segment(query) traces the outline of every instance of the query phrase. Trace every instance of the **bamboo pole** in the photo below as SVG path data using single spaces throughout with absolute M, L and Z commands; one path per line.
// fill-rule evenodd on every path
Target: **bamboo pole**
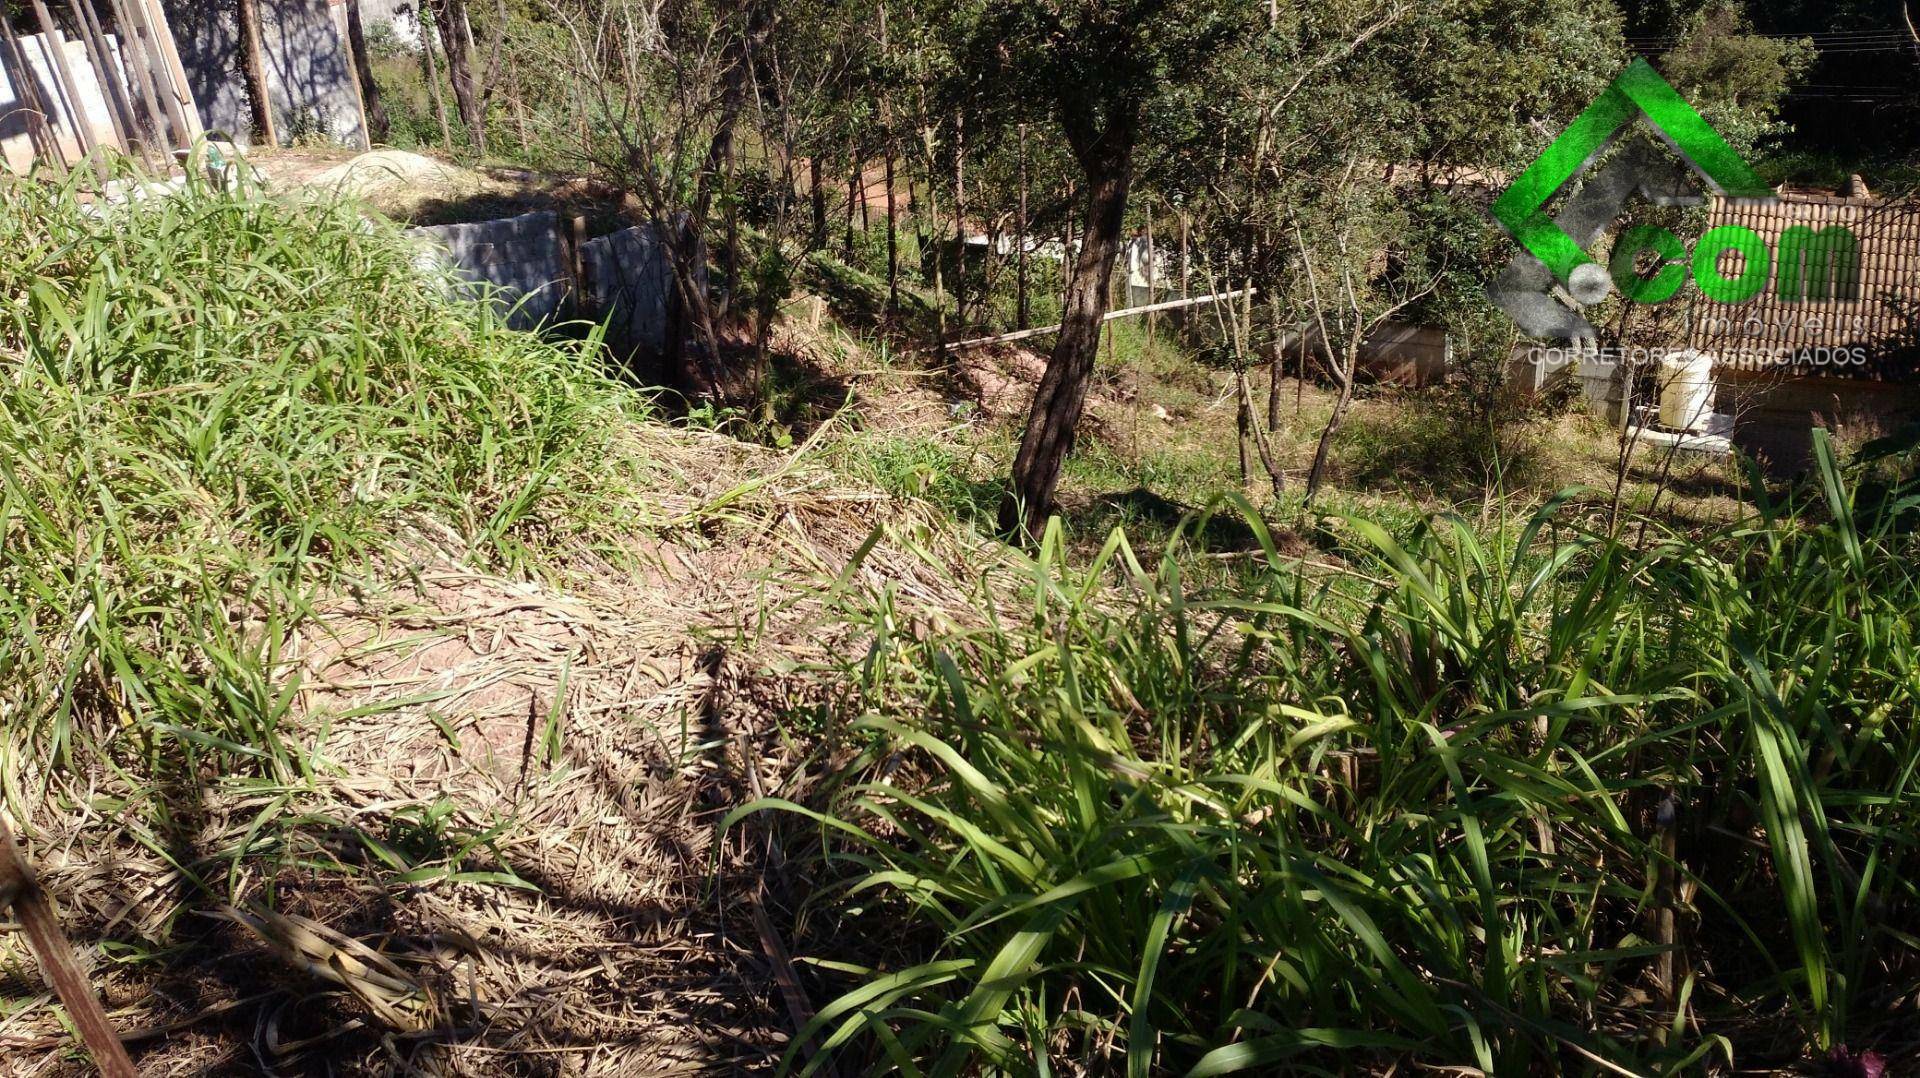
M 144 107 L 144 114 L 136 115 L 145 139 L 155 154 L 165 157 L 167 113 L 162 107 L 151 69 L 151 59 L 139 27 L 128 12 L 123 0 L 106 0 L 115 24 L 119 29 L 119 55 L 121 64 L 134 93 Z
M 1154 303 L 1126 309 L 1108 311 L 1103 318 L 1103 323 L 1109 323 L 1122 318 L 1186 308 L 1210 303 L 1225 302 L 1257 293 L 1257 289 L 1249 287 L 1229 292 Z M 957 342 L 945 346 L 951 349 L 960 349 L 1014 341 L 1057 332 L 1061 328 L 1060 324 L 1046 326 Z
M 190 122 L 187 115 L 192 97 L 188 94 L 185 105 L 175 86 L 171 68 L 161 45 L 161 33 L 145 0 L 115 0 L 123 17 L 123 25 L 131 25 L 138 38 L 151 91 L 165 118 L 167 140 L 177 145 L 190 143 L 198 122 L 197 115 Z M 171 36 L 168 30 L 167 39 L 170 45 Z
M 169 85 L 169 97 L 177 110 L 183 144 L 190 146 L 204 137 L 204 131 L 184 68 L 180 60 L 166 15 L 158 0 L 129 0 L 130 4 L 139 9 L 151 32 L 152 48 Z

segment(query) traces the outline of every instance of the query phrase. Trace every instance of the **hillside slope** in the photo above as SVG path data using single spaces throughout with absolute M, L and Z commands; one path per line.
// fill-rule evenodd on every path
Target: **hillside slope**
M 779 932 L 758 912 L 766 845 L 728 844 L 714 873 L 714 812 L 780 786 L 790 749 L 765 717 L 810 690 L 784 672 L 822 659 L 818 596 L 879 520 L 907 521 L 915 509 L 817 469 L 803 447 L 783 454 L 660 422 L 639 395 L 598 371 L 592 352 L 507 331 L 481 306 L 449 302 L 417 275 L 401 237 L 346 208 L 198 192 L 94 217 L 67 192 L 20 184 L 0 190 L 0 396 L 0 711 L 6 805 L 143 1068 L 154 1074 L 357 1072 L 604 1073 L 753 1069 L 770 1063 L 791 1023 L 771 979 Z M 80 1072 L 22 941 L 0 935 L 0 1073 Z M 882 542 L 860 571 L 884 574 L 893 555 Z

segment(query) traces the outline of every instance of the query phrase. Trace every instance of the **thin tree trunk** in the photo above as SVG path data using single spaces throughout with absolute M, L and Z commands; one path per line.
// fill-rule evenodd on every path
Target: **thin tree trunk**
M 1350 356 L 1344 374 L 1336 369 L 1339 389 L 1333 409 L 1319 439 L 1305 487 L 1305 503 L 1310 506 L 1316 496 L 1324 479 L 1333 441 L 1343 424 L 1352 400 L 1354 383 L 1351 360 Z M 1336 367 L 1333 358 L 1329 355 L 1329 368 Z
M 757 1 L 749 6 L 741 33 L 730 46 L 730 61 L 726 70 L 720 114 L 697 184 L 692 210 L 692 228 L 703 229 L 710 211 L 717 177 L 722 177 L 729 188 L 733 185 L 737 161 L 735 132 L 747 99 L 747 84 L 754 51 L 770 25 L 770 4 Z M 722 269 L 726 284 L 725 298 L 719 310 L 724 319 L 738 290 L 738 231 L 733 200 L 728 199 L 724 248 L 721 253 Z
M 953 291 L 955 299 L 955 322 L 964 330 L 967 320 L 968 281 L 965 176 L 965 133 L 964 116 L 955 114 L 954 126 L 955 260 Z
M 1016 233 L 1018 246 L 1016 269 L 1016 328 L 1022 330 L 1030 328 L 1029 279 L 1029 181 L 1027 155 L 1026 124 L 1018 126 L 1018 200 Z
M 390 137 L 390 121 L 382 102 L 378 85 L 375 79 L 365 37 L 360 0 L 346 0 L 346 18 L 349 46 L 353 54 L 353 61 L 368 125 L 369 138 L 385 142 Z M 242 3 L 251 4 L 254 0 L 242 0 Z
M 484 107 L 475 79 L 473 51 L 465 0 L 440 0 L 438 7 L 440 37 L 446 54 L 448 71 L 458 113 L 468 132 L 471 145 L 476 156 L 484 156 L 487 152 Z
M 1038 388 L 1013 469 L 1012 488 L 1000 509 L 1002 530 L 1037 538 L 1053 511 L 1060 473 L 1073 444 L 1097 356 L 1115 260 L 1120 250 L 1131 178 L 1135 126 L 1133 116 L 1117 117 L 1100 136 L 1072 139 L 1087 180 L 1084 238 L 1063 303 L 1061 329 Z
M 730 197 L 725 200 L 725 246 L 722 252 L 722 267 L 726 288 L 720 314 L 723 322 L 739 292 L 739 239 L 738 198 Z M 724 168 L 729 192 L 735 190 L 737 181 L 737 157 L 736 140 L 729 138 L 726 147 Z
M 808 163 L 812 226 L 809 243 L 809 250 L 819 250 L 826 248 L 828 232 L 827 200 L 823 179 L 819 152 L 809 155 Z
M 929 168 L 927 180 L 927 226 L 924 232 L 921 249 L 923 261 L 931 257 L 932 286 L 934 293 L 936 346 L 944 351 L 947 340 L 947 326 L 943 264 L 939 249 L 939 232 L 937 187 L 932 169 L 932 155 L 930 144 L 927 155 Z
M 1152 206 L 1150 198 L 1147 204 L 1145 229 L 1146 257 L 1147 302 L 1150 306 L 1157 301 L 1155 258 L 1156 254 L 1152 218 Z M 1155 312 L 1149 311 L 1146 317 L 1147 336 L 1148 346 L 1152 346 L 1157 327 L 1157 316 Z
M 1272 320 L 1272 353 L 1270 359 L 1270 381 L 1267 405 L 1267 431 L 1273 432 L 1278 430 L 1281 414 L 1281 382 L 1283 366 L 1283 357 L 1289 342 L 1288 337 L 1281 329 L 1281 308 L 1277 293 L 1270 300 L 1270 316 Z
M 519 76 L 519 65 L 509 62 L 510 80 L 509 92 L 511 96 L 517 139 L 522 161 L 531 160 L 531 145 L 528 112 L 525 103 Z
M 436 20 L 429 0 L 421 0 L 420 15 L 424 76 L 441 133 L 443 151 L 452 154 L 451 128 L 445 101 L 441 91 L 438 69 L 434 54 L 433 34 L 437 33 Z
M 1281 382 L 1282 370 L 1281 359 L 1284 349 L 1276 328 L 1269 365 L 1270 380 L 1267 404 L 1267 428 L 1269 432 L 1276 432 L 1279 426 L 1281 407 Z
M 1250 475 L 1248 443 L 1253 425 L 1244 365 L 1236 363 L 1234 373 L 1237 403 L 1236 416 L 1238 475 L 1241 486 L 1246 486 Z
M 849 263 L 853 262 L 855 247 L 855 225 L 857 210 L 857 203 L 860 199 L 859 180 L 860 162 L 851 138 L 849 138 L 849 158 L 852 163 L 848 174 L 846 211 L 844 233 L 844 246 L 846 258 Z
M 890 318 L 897 313 L 899 288 L 897 201 L 895 186 L 896 157 L 890 140 L 886 150 L 885 168 L 886 196 L 887 284 L 888 290 L 887 312 Z
M 891 98 L 883 89 L 880 96 L 880 109 L 882 133 L 884 140 L 887 261 L 887 315 L 890 320 L 897 316 L 899 279 L 896 183 L 896 155 Z M 889 23 L 887 6 L 883 1 L 878 7 L 881 54 L 886 55 L 889 51 Z

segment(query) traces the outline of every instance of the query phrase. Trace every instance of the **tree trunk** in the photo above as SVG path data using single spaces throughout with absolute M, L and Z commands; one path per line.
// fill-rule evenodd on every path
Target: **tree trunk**
M 236 10 L 243 58 L 243 77 L 251 109 L 255 137 L 270 147 L 277 145 L 277 135 L 264 65 L 257 0 L 237 0 Z
M 1281 395 L 1282 357 L 1285 350 L 1285 342 L 1276 322 L 1274 330 L 1269 367 L 1270 381 L 1268 394 L 1266 423 L 1268 432 L 1277 432 L 1280 423 L 1281 411 Z
M 390 136 L 390 122 L 382 103 L 378 86 L 375 80 L 367 49 L 359 0 L 346 0 L 346 21 L 350 48 L 359 85 L 371 139 L 384 142 Z M 252 0 L 242 0 L 242 4 L 251 5 Z
M 1354 383 L 1352 356 L 1347 357 L 1346 367 L 1342 372 L 1333 357 L 1328 355 L 1328 366 L 1335 370 L 1339 383 L 1339 393 L 1318 442 L 1305 487 L 1305 504 L 1310 507 L 1322 484 L 1326 467 L 1329 461 L 1331 444 L 1342 426 L 1352 400 Z
M 487 153 L 484 108 L 475 78 L 472 43 L 469 34 L 465 0 L 439 0 L 436 12 L 457 111 L 468 131 L 473 151 L 479 157 Z
M 1237 365 L 1234 372 L 1237 399 L 1236 418 L 1238 478 L 1243 489 L 1247 484 L 1250 474 L 1248 446 L 1253 424 L 1244 367 Z
M 731 188 L 735 180 L 736 158 L 735 130 L 747 99 L 747 85 L 754 53 L 770 27 L 770 4 L 754 3 L 748 7 L 742 33 L 732 41 L 722 94 L 721 110 L 697 184 L 692 210 L 692 225 L 696 230 L 705 228 L 718 178 Z M 733 199 L 728 199 L 726 226 L 721 260 L 726 289 L 718 316 L 724 321 L 738 291 L 738 232 Z
M 893 115 L 890 96 L 883 90 L 880 95 L 881 134 L 884 139 L 887 261 L 887 279 L 888 295 L 886 311 L 889 321 L 898 316 L 898 248 L 896 182 L 896 149 L 894 139 Z M 890 46 L 888 7 L 883 1 L 878 7 L 881 55 L 888 55 Z
M 1026 125 L 1022 123 L 1019 127 L 1018 162 L 1018 203 L 1016 233 L 1018 246 L 1016 272 L 1016 329 L 1023 330 L 1030 328 L 1029 277 L 1029 182 L 1027 156 Z
M 1121 247 L 1130 184 L 1135 127 L 1132 116 L 1117 117 L 1098 136 L 1072 138 L 1087 182 L 1082 247 L 1074 261 L 1072 278 L 1064 293 L 1060 331 L 1036 394 L 1013 469 L 1013 486 L 1000 509 L 1002 531 L 1039 537 L 1053 511 L 1058 482 L 1065 459 L 1071 451 L 1098 352 L 1114 264 Z
M 809 158 L 808 164 L 812 225 L 809 244 L 810 250 L 820 250 L 826 247 L 828 234 L 827 199 L 823 181 L 820 156 L 817 150 Z
M 849 157 L 852 163 L 848 176 L 846 213 L 844 228 L 844 245 L 846 261 L 850 264 L 854 263 L 855 243 L 855 226 L 858 202 L 861 196 L 859 181 L 859 172 L 861 165 L 850 138 L 849 143 Z
M 1271 289 L 1270 311 L 1273 341 L 1270 369 L 1270 382 L 1267 409 L 1267 430 L 1272 433 L 1278 430 L 1281 419 L 1281 383 L 1284 355 L 1289 345 L 1298 347 L 1298 340 L 1289 333 L 1282 330 L 1282 309 L 1277 289 Z
M 437 63 L 434 56 L 433 39 L 435 19 L 429 0 L 422 0 L 419 11 L 422 33 L 421 52 L 424 76 L 440 130 L 443 151 L 452 154 L 451 129 L 444 98 L 441 92 Z
M 897 205 L 895 190 L 895 178 L 896 158 L 889 131 L 889 139 L 885 158 L 887 270 L 887 285 L 888 291 L 887 312 L 890 319 L 897 314 L 899 286 L 898 256 Z
M 955 302 L 955 322 L 963 333 L 967 320 L 968 284 L 965 176 L 965 135 L 964 116 L 956 114 L 954 120 L 954 159 L 955 265 L 952 286 Z
M 936 346 L 944 352 L 947 341 L 946 293 L 942 259 L 939 249 L 939 205 L 933 168 L 934 158 L 929 145 L 926 157 L 928 169 L 927 180 L 926 226 L 921 235 L 921 257 L 924 266 L 930 261 L 934 297 Z

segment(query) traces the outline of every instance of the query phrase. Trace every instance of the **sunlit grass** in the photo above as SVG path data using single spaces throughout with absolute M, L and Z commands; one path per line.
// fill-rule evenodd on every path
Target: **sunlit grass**
M 18 181 L 0 192 L 0 447 L 0 735 L 6 796 L 21 818 L 52 790 L 73 783 L 113 792 L 124 823 L 162 835 L 205 783 L 258 782 L 269 798 L 315 781 L 323 748 L 287 727 L 299 681 L 282 650 L 321 596 L 356 592 L 425 554 L 502 567 L 537 568 L 550 550 L 605 547 L 645 509 L 631 492 L 645 466 L 620 433 L 644 409 L 596 367 L 593 343 L 561 346 L 508 330 L 487 305 L 448 300 L 396 230 L 341 205 L 298 204 L 201 188 L 114 208 L 85 207 L 72 189 Z M 271 845 L 264 818 L 247 839 Z M 179 866 L 197 879 L 209 866 Z
M 1401 539 L 1363 517 L 1333 522 L 1344 567 L 1301 565 L 1269 541 L 1258 516 L 1225 508 L 1261 537 L 1258 568 L 1214 588 L 1191 581 L 1189 547 L 1176 536 L 1163 558 L 1142 557 L 1119 530 L 1089 563 L 1071 557 L 1058 528 L 1041 544 L 1019 614 L 1002 616 L 1013 597 L 981 586 L 977 627 L 928 635 L 886 590 L 854 606 L 874 644 L 845 670 L 862 688 L 847 737 L 866 747 L 816 803 L 827 880 L 812 905 L 848 938 L 900 940 L 901 964 L 873 970 L 822 1010 L 806 1036 L 906 1073 L 1049 1073 L 1068 1064 L 1135 1074 L 1338 1073 L 1402 1062 L 1511 1074 L 1590 1070 L 1597 1058 L 1645 1074 L 1717 1061 L 1772 1066 L 1846 1040 L 1871 1043 L 1920 983 L 1920 942 L 1904 927 L 1914 907 L 1920 678 L 1914 491 L 1865 498 L 1839 473 L 1822 443 L 1822 480 L 1791 501 L 1699 538 L 1650 529 L 1639 548 L 1585 527 L 1560 499 L 1489 524 L 1434 517 Z

